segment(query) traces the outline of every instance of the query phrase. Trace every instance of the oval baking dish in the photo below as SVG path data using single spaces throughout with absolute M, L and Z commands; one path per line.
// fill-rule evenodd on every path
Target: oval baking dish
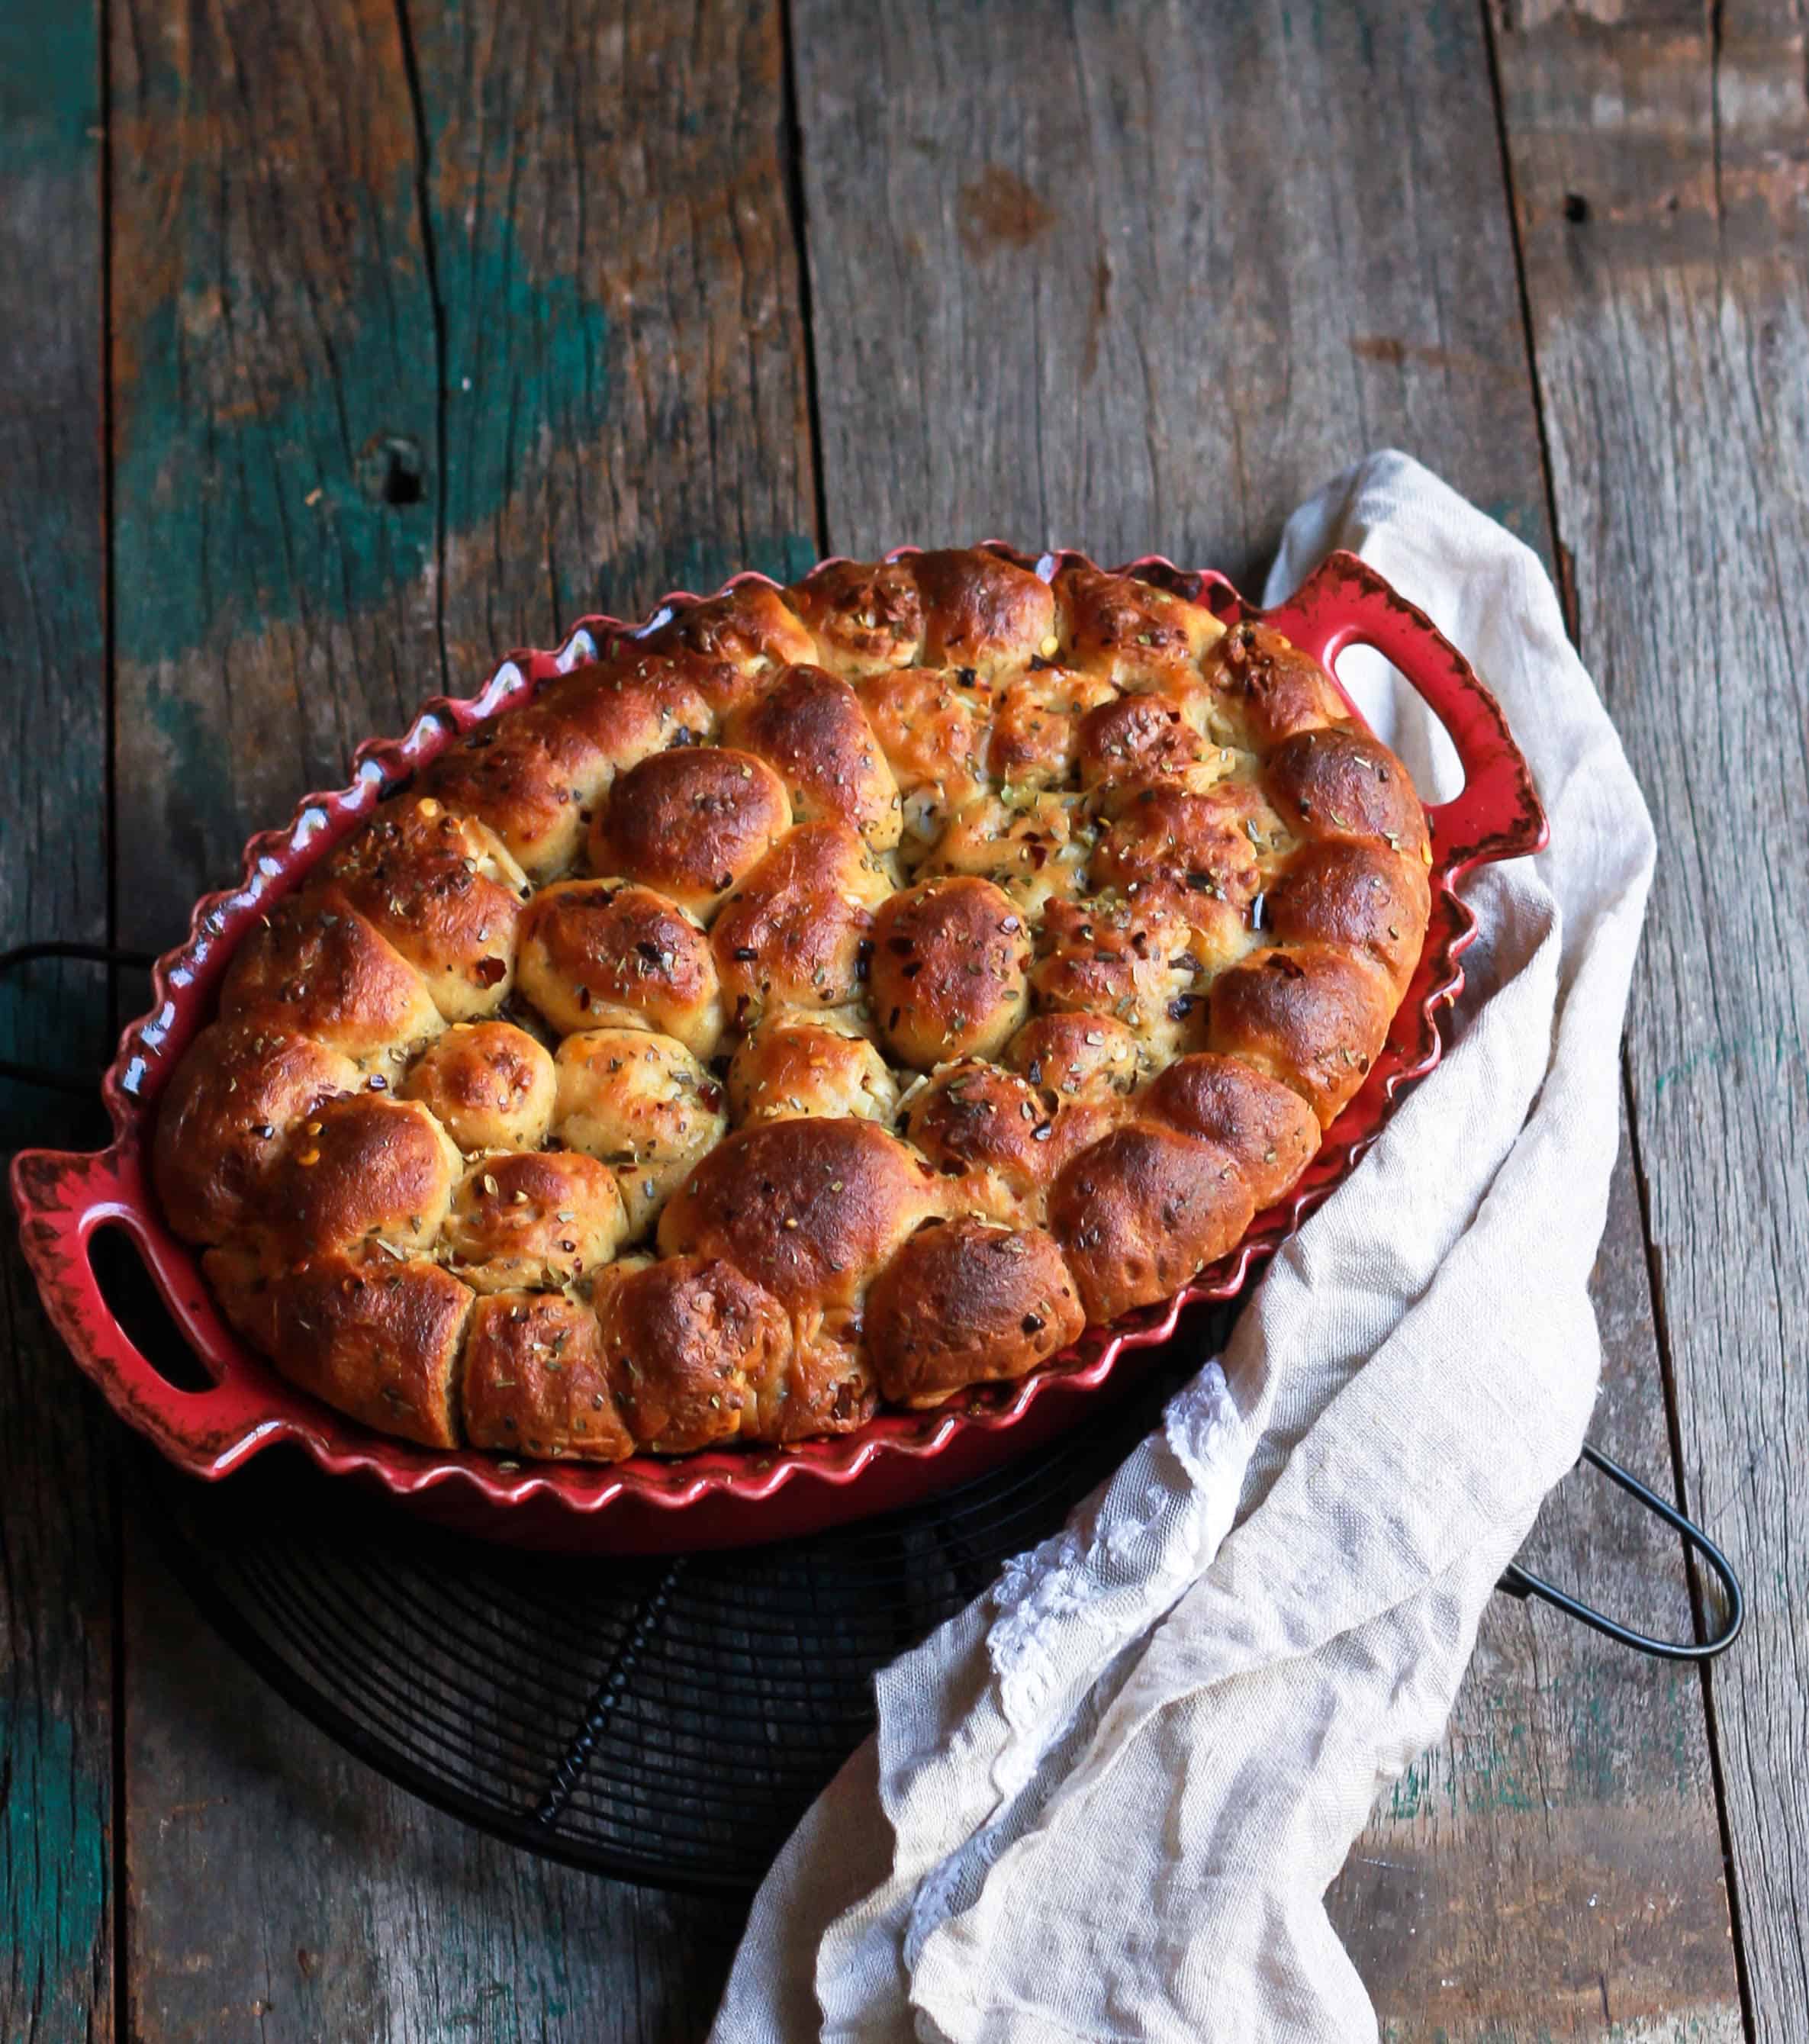
M 1429 620 L 1354 555 L 1332 555 L 1287 604 L 1266 614 L 1246 606 L 1222 576 L 1187 574 L 1153 556 L 1122 571 L 1199 596 L 1226 622 L 1260 619 L 1335 673 L 1339 655 L 1358 644 L 1383 654 L 1421 694 L 1450 736 L 1466 778 L 1458 796 L 1430 809 L 1431 916 L 1423 951 L 1381 1056 L 1286 1199 L 1257 1217 L 1238 1247 L 1169 1301 L 1088 1334 L 1071 1350 L 1017 1382 L 977 1389 L 933 1411 L 885 1411 L 854 1433 L 784 1448 L 704 1450 L 671 1461 L 641 1454 L 613 1465 L 510 1462 L 478 1451 L 430 1450 L 371 1431 L 293 1387 L 229 1328 L 202 1279 L 198 1255 L 167 1229 L 149 1188 L 146 1165 L 159 1094 L 189 1042 L 211 1016 L 222 974 L 242 934 L 363 821 L 377 801 L 450 744 L 624 637 L 653 628 L 698 597 L 674 594 L 643 627 L 587 619 L 557 651 L 515 654 L 474 697 L 430 701 L 405 736 L 360 747 L 348 786 L 305 799 L 288 827 L 251 840 L 240 886 L 198 904 L 186 941 L 154 968 L 152 1010 L 127 1030 L 102 1085 L 115 1139 L 98 1154 L 25 1151 L 12 1170 L 25 1252 L 54 1324 L 115 1411 L 183 1470 L 207 1479 L 226 1476 L 271 1444 L 293 1443 L 329 1473 L 355 1477 L 460 1528 L 522 1544 L 620 1551 L 733 1544 L 786 1537 L 898 1506 L 966 1480 L 1073 1423 L 1106 1390 L 1123 1358 L 1166 1340 L 1186 1304 L 1226 1298 L 1354 1166 L 1404 1085 L 1432 1069 L 1440 1054 L 1438 1013 L 1462 988 L 1461 955 L 1476 930 L 1456 886 L 1478 863 L 1531 853 L 1545 843 L 1545 820 L 1527 768 L 1487 688 Z M 140 1353 L 103 1299 L 89 1260 L 94 1231 L 110 1224 L 129 1235 L 210 1383 L 199 1390 L 172 1385 Z M 1073 553 L 1033 558 L 997 546 L 997 552 L 1045 576 L 1085 560 Z

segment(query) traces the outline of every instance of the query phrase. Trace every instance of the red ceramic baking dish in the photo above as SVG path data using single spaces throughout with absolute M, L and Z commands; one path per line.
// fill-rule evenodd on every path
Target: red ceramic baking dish
M 432 1450 L 370 1431 L 290 1386 L 229 1330 L 202 1280 L 197 1256 L 163 1224 L 145 1169 L 159 1093 L 190 1039 L 212 1014 L 217 985 L 241 933 L 357 825 L 379 798 L 457 738 L 631 632 L 650 630 L 697 597 L 677 593 L 643 626 L 586 619 L 558 650 L 514 654 L 474 697 L 429 701 L 405 736 L 361 746 L 348 786 L 303 800 L 289 826 L 250 841 L 240 886 L 199 902 L 186 940 L 156 965 L 152 1010 L 127 1029 L 102 1085 L 114 1140 L 100 1153 L 22 1152 L 12 1169 L 25 1251 L 52 1322 L 114 1410 L 182 1470 L 208 1480 L 226 1477 L 274 1443 L 294 1443 L 326 1472 L 361 1481 L 461 1529 L 523 1545 L 608 1551 L 674 1550 L 787 1538 L 904 1504 L 960 1483 L 1079 1421 L 1138 1358 L 1169 1339 L 1185 1304 L 1233 1297 L 1250 1272 L 1354 1166 L 1405 1084 L 1431 1070 L 1440 1055 L 1438 1013 L 1462 988 L 1461 956 L 1476 931 L 1456 886 L 1478 863 L 1533 852 L 1546 842 L 1546 822 L 1528 771 L 1492 694 L 1432 623 L 1354 555 L 1334 554 L 1285 605 L 1265 614 L 1246 606 L 1223 576 L 1188 574 L 1155 556 L 1131 564 L 1128 572 L 1200 595 L 1226 620 L 1260 617 L 1333 670 L 1339 654 L 1356 644 L 1374 647 L 1408 678 L 1450 734 L 1466 778 L 1458 796 L 1431 811 L 1432 914 L 1419 965 L 1365 1085 L 1332 1126 L 1320 1155 L 1285 1202 L 1258 1216 L 1239 1248 L 1167 1304 L 1087 1335 L 1074 1349 L 1019 1383 L 977 1389 L 932 1412 L 885 1412 L 856 1433 L 783 1450 L 709 1450 L 670 1462 L 641 1456 L 616 1465 L 515 1464 L 484 1453 Z M 93 1235 L 111 1224 L 129 1235 L 210 1382 L 200 1390 L 173 1385 L 138 1350 L 105 1301 L 90 1262 Z M 1079 555 L 1024 555 L 1001 545 L 996 550 L 1047 576 Z

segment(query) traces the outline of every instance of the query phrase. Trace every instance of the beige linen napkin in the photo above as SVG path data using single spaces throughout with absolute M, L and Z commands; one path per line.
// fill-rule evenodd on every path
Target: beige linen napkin
M 1444 1062 L 1403 1102 L 1369 1156 L 1273 1262 L 1225 1355 L 1172 1400 L 1162 1427 L 1055 1539 L 1010 1565 L 992 1591 L 878 1677 L 879 1728 L 804 1819 L 758 1896 L 713 2034 L 716 2044 L 920 2039 L 1002 2044 L 1078 2038 L 1153 2044 L 1373 2040 L 1376 2018 L 1322 1903 L 1377 1792 L 1440 1733 L 1494 1582 L 1579 1447 L 1596 1388 L 1600 1350 L 1587 1292 L 1617 1144 L 1617 1047 L 1654 848 L 1645 805 L 1539 563 L 1523 546 L 1404 455 L 1380 453 L 1335 480 L 1289 521 L 1267 594 L 1279 600 L 1334 546 L 1353 548 L 1431 615 L 1493 687 L 1532 766 L 1553 826 L 1548 853 L 1479 874 L 1467 892 L 1482 924 Z M 1435 801 L 1456 791 L 1454 756 L 1417 699 L 1353 655 L 1340 673 Z

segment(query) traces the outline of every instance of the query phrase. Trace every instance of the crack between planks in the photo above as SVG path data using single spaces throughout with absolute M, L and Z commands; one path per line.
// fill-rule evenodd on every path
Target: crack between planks
M 819 558 L 828 555 L 832 545 L 828 509 L 803 158 L 804 146 L 798 96 L 792 0 L 780 0 L 782 90 L 782 137 L 787 211 L 793 236 L 798 279 L 799 309 L 801 325 L 816 548 Z
M 416 139 L 416 196 L 424 264 L 432 316 L 436 376 L 435 448 L 436 512 L 434 614 L 436 651 L 442 693 L 451 692 L 446 633 L 446 574 L 448 488 L 447 471 L 448 363 L 447 322 L 440 279 L 437 247 L 431 204 L 431 150 L 424 102 L 407 0 L 395 0 L 395 17 Z
M 1707 0 L 1707 25 L 1710 62 L 1710 118 L 1717 240 L 1719 248 L 1724 225 L 1723 145 L 1720 86 L 1723 37 L 1723 0 Z
M 1690 1512 L 1672 1341 L 1661 1265 L 1653 1228 L 1650 1185 L 1643 1158 L 1630 1067 L 1623 1044 L 1621 1062 L 1623 1101 L 1665 1407 L 1675 1503 L 1685 1515 Z M 1743 2037 L 1753 2044 L 1757 2033 L 1728 1803 L 1711 1663 L 1698 1663 L 1709 1762 L 1720 1841 Z M 1703 1585 L 1696 1550 L 1684 1541 L 1683 1554 L 1696 1639 L 1707 1638 Z
M 1580 607 L 1571 558 L 1561 537 L 1554 471 L 1534 331 L 1526 252 L 1514 170 L 1496 29 L 1491 0 L 1479 0 L 1504 186 L 1506 194 L 1525 348 L 1538 436 L 1550 539 L 1569 635 L 1580 647 Z M 1680 1510 L 1688 1511 L 1674 1362 L 1630 1071 L 1623 1045 L 1620 1073 L 1664 1401 L 1674 1493 Z M 1699 1669 L 1704 1724 L 1721 1848 L 1743 2037 L 1753 2044 L 1757 2035 L 1711 1667 L 1704 1663 Z M 1721 175 L 1719 86 L 1722 0 L 1709 0 L 1714 70 L 1714 152 L 1719 232 Z M 1684 1559 L 1696 1638 L 1706 1638 L 1703 1581 L 1693 1549 L 1684 1543 Z
M 106 939 L 110 948 L 119 943 L 118 827 L 119 741 L 115 532 L 115 354 L 113 340 L 113 117 L 110 63 L 114 0 L 99 0 L 96 11 L 100 323 L 99 409 L 101 501 L 101 589 L 103 711 L 106 733 L 102 759 Z M 111 1578 L 109 1620 L 111 1629 L 109 1854 L 111 1977 L 108 1995 L 113 2034 L 122 2044 L 132 2036 L 126 1708 L 125 1554 L 124 1483 L 120 1451 L 115 1441 L 106 1462 Z M 109 962 L 106 978 L 109 1041 L 121 1028 L 119 969 Z
M 1559 580 L 1567 628 L 1574 643 L 1580 637 L 1573 578 L 1560 532 L 1554 466 L 1535 342 L 1524 240 L 1522 231 L 1494 18 L 1490 0 L 1478 0 L 1502 179 L 1507 206 L 1529 386 L 1532 398 L 1554 568 Z

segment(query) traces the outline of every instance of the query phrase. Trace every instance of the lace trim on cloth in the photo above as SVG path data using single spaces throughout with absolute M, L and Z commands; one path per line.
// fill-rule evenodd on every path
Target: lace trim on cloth
M 976 1897 L 997 1856 L 1034 1823 L 1046 1793 L 1067 1769 L 1043 1766 L 1056 1748 L 1084 1750 L 1148 1634 L 1208 1565 L 1231 1525 L 1252 1442 L 1219 1362 L 1212 1360 L 1168 1403 L 1162 1425 L 1059 1533 L 1006 1563 L 990 1595 L 995 1614 L 985 1642 L 999 1702 L 1011 1734 L 992 1766 L 997 1813 L 924 1876 L 913 1896 L 904 1942 L 905 1965 L 913 1969 L 927 1938 Z

